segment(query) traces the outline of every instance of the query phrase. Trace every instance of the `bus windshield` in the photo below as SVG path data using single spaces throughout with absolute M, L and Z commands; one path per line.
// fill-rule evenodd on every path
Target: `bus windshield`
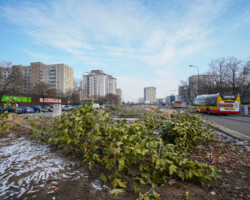
M 220 93 L 221 98 L 224 100 L 236 100 L 236 99 L 238 95 L 237 93 Z

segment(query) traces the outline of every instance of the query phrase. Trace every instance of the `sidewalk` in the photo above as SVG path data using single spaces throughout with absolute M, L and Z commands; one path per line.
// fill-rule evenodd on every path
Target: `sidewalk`
M 243 113 L 239 114 L 241 116 L 250 117 L 250 114 L 246 115 L 247 114 L 241 114 Z

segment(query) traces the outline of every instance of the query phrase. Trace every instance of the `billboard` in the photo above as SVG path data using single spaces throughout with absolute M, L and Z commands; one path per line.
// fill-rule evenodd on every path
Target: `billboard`
M 40 98 L 40 103 L 46 103 L 50 104 L 48 103 L 55 104 L 61 104 L 61 99 L 57 99 L 47 98 Z
M 27 103 L 31 103 L 31 97 L 14 96 L 11 96 L 3 95 L 1 99 L 2 102 L 11 102 L 20 103 L 22 102 Z

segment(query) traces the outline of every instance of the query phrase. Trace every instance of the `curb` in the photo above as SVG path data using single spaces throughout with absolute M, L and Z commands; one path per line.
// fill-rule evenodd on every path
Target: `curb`
M 220 131 L 227 135 L 232 137 L 238 139 L 242 140 L 247 141 L 250 143 L 250 137 L 238 132 L 227 128 L 217 124 L 214 123 L 210 125 L 215 128 L 215 129 Z
M 239 114 L 239 116 L 248 117 L 250 117 L 249 113 L 248 115 L 244 114 Z

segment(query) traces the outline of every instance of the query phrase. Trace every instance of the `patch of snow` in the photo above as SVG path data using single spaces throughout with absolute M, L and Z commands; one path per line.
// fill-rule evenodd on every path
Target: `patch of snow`
M 76 170 L 76 166 L 80 166 L 80 161 L 69 160 L 59 156 L 52 152 L 53 149 L 48 145 L 39 144 L 34 141 L 27 140 L 23 137 L 16 138 L 16 134 L 9 134 L 7 138 L 0 139 L 0 199 L 8 199 L 13 198 L 17 199 L 22 198 L 24 194 L 32 194 L 37 192 L 40 190 L 48 188 L 50 185 L 54 185 L 58 184 L 55 180 L 66 179 L 76 180 L 82 177 L 87 177 L 86 173 L 82 170 Z

